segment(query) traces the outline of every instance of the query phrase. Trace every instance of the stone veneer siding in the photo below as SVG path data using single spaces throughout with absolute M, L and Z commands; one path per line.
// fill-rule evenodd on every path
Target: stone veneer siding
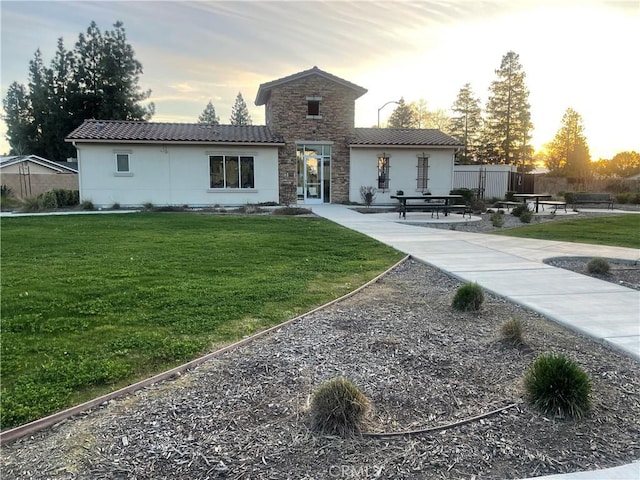
M 332 142 L 331 175 L 331 203 L 349 201 L 349 150 L 346 138 L 354 133 L 355 111 L 355 100 L 359 95 L 352 89 L 317 75 L 313 75 L 272 88 L 265 107 L 266 123 L 274 134 L 282 135 L 285 141 L 285 146 L 279 148 L 279 174 L 280 202 L 286 201 L 287 192 L 295 191 L 297 179 L 296 141 Z M 322 97 L 319 112 L 322 118 L 307 118 L 308 106 L 307 97 L 312 96 Z

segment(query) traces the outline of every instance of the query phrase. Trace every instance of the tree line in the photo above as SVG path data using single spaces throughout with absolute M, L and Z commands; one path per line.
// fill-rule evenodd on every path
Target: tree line
M 525 82 L 526 76 L 517 53 L 511 51 L 503 56 L 499 69 L 495 70 L 497 78 L 490 84 L 488 100 L 483 111 L 479 99 L 474 93 L 470 84 L 466 83 L 460 90 L 451 108 L 452 115 L 448 116 L 443 110 L 428 111 L 424 100 L 408 103 L 402 98 L 388 120 L 388 128 L 437 128 L 460 140 L 463 146 L 457 157 L 458 162 L 464 164 L 513 164 L 526 171 L 534 168 L 533 148 L 530 143 L 533 126 L 531 119 L 528 89 Z M 584 178 L 595 174 L 603 176 L 628 176 L 640 172 L 640 154 L 633 152 L 621 152 L 612 159 L 592 162 L 581 115 L 572 108 L 567 108 L 562 118 L 560 127 L 552 140 L 544 146 L 544 151 L 536 157 L 541 159 L 552 175 Z
M 13 82 L 9 87 L 3 103 L 11 154 L 33 154 L 52 159 L 63 159 L 75 156 L 75 147 L 64 142 L 65 136 L 88 119 L 119 120 L 150 120 L 155 112 L 154 103 L 148 101 L 152 91 L 140 89 L 139 82 L 143 69 L 127 39 L 122 22 L 116 22 L 111 29 L 102 33 L 94 21 L 85 32 L 80 34 L 72 50 L 67 50 L 60 37 L 53 60 L 46 67 L 39 48 L 29 63 L 28 85 Z M 457 156 L 460 163 L 512 164 L 526 170 L 533 167 L 533 149 L 530 144 L 532 127 L 528 89 L 525 82 L 526 76 L 517 53 L 510 51 L 503 57 L 490 88 L 484 111 L 468 82 L 461 88 L 451 108 L 452 116 L 443 110 L 430 111 L 424 100 L 408 103 L 401 99 L 389 119 L 388 126 L 394 128 L 436 128 L 458 138 L 464 146 Z M 553 174 L 582 177 L 593 174 L 625 176 L 640 172 L 640 155 L 635 152 L 622 152 L 609 161 L 592 162 L 580 114 L 569 107 L 563 116 L 560 128 L 554 138 L 546 145 L 542 160 Z M 228 122 L 233 125 L 251 125 L 252 121 L 246 104 L 239 91 Z M 219 124 L 220 120 L 210 100 L 198 119 L 199 123 Z
M 73 50 L 67 50 L 61 37 L 58 41 L 56 53 L 49 66 L 45 64 L 39 48 L 29 63 L 28 85 L 12 82 L 3 101 L 7 132 L 12 154 L 33 154 L 52 159 L 63 159 L 75 156 L 75 147 L 64 142 L 65 136 L 87 119 L 136 120 L 149 120 L 156 110 L 153 103 L 143 104 L 151 95 L 151 90 L 143 91 L 138 83 L 143 70 L 142 64 L 136 59 L 132 46 L 128 43 L 122 22 L 116 22 L 111 29 L 102 33 L 94 21 L 85 32 L 80 34 Z

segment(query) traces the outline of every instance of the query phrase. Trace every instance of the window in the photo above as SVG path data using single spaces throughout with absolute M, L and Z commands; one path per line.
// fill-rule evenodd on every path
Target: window
M 428 175 L 429 163 L 429 157 L 424 155 L 418 157 L 417 174 L 417 189 L 425 192 L 429 190 L 428 183 L 429 179 Z
M 322 97 L 316 96 L 311 96 L 306 98 L 307 100 L 307 104 L 308 108 L 307 113 L 307 118 L 322 118 L 320 111 L 320 102 L 322 99 Z
M 224 155 L 209 155 L 210 171 L 210 188 L 218 188 L 237 189 L 239 188 L 250 189 L 254 188 L 254 156 Z
M 318 116 L 319 114 L 319 110 L 320 102 L 315 100 L 309 100 L 308 103 L 308 115 L 313 116 Z
M 383 189 L 381 190 L 389 189 L 389 157 L 384 154 L 378 157 L 378 189 Z
M 130 159 L 128 153 L 116 153 L 116 173 L 130 173 Z

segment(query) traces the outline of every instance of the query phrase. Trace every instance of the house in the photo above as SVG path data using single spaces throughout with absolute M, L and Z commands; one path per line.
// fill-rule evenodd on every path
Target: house
M 434 129 L 397 129 L 355 128 L 355 101 L 366 93 L 366 89 L 317 68 L 309 69 L 259 86 L 254 104 L 265 107 L 266 124 L 262 126 L 244 126 L 87 120 L 66 138 L 78 151 L 80 195 L 82 200 L 90 200 L 97 206 L 109 206 L 117 202 L 122 206 L 138 206 L 143 204 L 205 206 L 270 202 L 311 204 L 322 203 L 361 202 L 360 187 L 373 187 L 377 189 L 376 204 L 392 203 L 390 196 L 401 190 L 408 194 L 429 191 L 435 194 L 449 193 L 452 185 L 455 152 L 461 145 L 459 141 Z
M 53 189 L 61 189 L 78 190 L 78 167 L 76 162 L 56 162 L 34 155 L 0 156 L 0 184 L 7 186 L 14 196 L 21 198 L 32 197 Z

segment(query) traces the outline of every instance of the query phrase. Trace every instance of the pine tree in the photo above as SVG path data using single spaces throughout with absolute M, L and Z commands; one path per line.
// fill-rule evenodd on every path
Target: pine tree
M 470 84 L 466 83 L 459 91 L 457 98 L 452 107 L 453 117 L 451 121 L 450 134 L 458 139 L 465 145 L 458 157 L 461 163 L 467 164 L 477 160 L 479 153 L 480 139 L 482 123 L 480 100 L 474 96 Z
M 532 126 L 530 118 L 530 106 L 528 102 L 529 92 L 524 82 L 525 74 L 519 61 L 519 55 L 511 51 L 503 57 L 500 68 L 495 72 L 499 78 L 491 83 L 489 99 L 487 103 L 485 125 L 483 133 L 482 145 L 483 160 L 488 163 L 520 164 L 530 157 L 532 149 L 529 143 Z
M 389 118 L 388 123 L 388 128 L 416 128 L 418 125 L 418 115 L 414 108 L 410 105 L 405 103 L 404 98 L 401 98 L 396 107 Z
M 65 49 L 62 39 L 58 39 L 58 47 L 50 68 L 46 68 L 39 49 L 29 64 L 29 80 L 27 88 L 14 82 L 3 100 L 7 114 L 8 137 L 13 150 L 22 149 L 27 153 L 39 155 L 56 161 L 75 154 L 75 149 L 64 141 L 64 137 L 88 118 L 103 119 L 149 120 L 154 112 L 154 104 L 144 106 L 140 103 L 149 98 L 150 91 L 142 92 L 137 84 L 142 73 L 142 65 L 135 59 L 132 47 L 127 43 L 124 29 L 121 22 L 114 24 L 114 30 L 102 34 L 94 21 L 85 33 L 81 33 L 72 53 Z
M 10 154 L 19 155 L 28 154 L 35 151 L 35 144 L 36 128 L 33 122 L 28 92 L 25 86 L 14 81 L 9 87 L 6 96 L 3 100 L 3 107 L 6 113 L 7 135 L 11 148 Z
M 219 118 L 216 114 L 215 108 L 210 100 L 202 113 L 198 119 L 198 123 L 218 125 L 219 123 Z
M 561 126 L 554 138 L 547 147 L 548 152 L 546 164 L 547 168 L 554 173 L 574 177 L 584 178 L 590 174 L 590 157 L 589 150 L 584 133 L 583 121 L 581 115 L 571 108 L 568 108 L 563 115 Z
M 236 98 L 235 103 L 232 109 L 230 120 L 231 125 L 241 126 L 246 125 L 251 125 L 252 121 L 246 104 L 243 98 L 241 93 L 239 92 Z

